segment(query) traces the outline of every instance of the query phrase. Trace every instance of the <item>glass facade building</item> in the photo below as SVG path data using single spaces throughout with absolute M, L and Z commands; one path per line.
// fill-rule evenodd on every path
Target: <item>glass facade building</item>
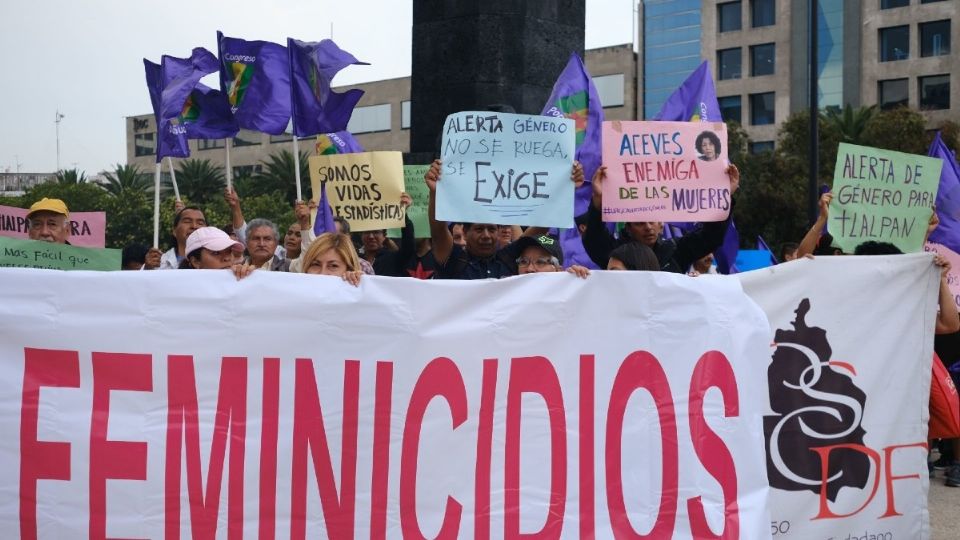
M 643 31 L 644 72 L 643 81 L 643 118 L 649 119 L 654 117 L 670 95 L 701 62 L 701 0 L 646 0 L 644 4 Z
M 844 69 L 843 46 L 844 5 L 842 0 L 820 0 L 818 18 L 818 65 L 819 107 L 823 109 L 829 107 L 844 107 L 843 84 Z

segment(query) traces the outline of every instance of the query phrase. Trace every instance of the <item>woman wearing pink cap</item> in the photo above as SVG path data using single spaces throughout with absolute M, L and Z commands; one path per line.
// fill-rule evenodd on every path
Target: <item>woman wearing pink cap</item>
M 248 264 L 236 264 L 234 254 L 244 252 L 243 244 L 230 238 L 226 233 L 215 227 L 202 227 L 192 232 L 187 238 L 184 251 L 186 255 L 178 269 L 232 269 L 238 279 L 245 277 L 253 271 L 254 267 Z

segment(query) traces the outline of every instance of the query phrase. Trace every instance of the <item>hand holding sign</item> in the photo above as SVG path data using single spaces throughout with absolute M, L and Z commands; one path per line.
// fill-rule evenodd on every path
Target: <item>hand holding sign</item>
M 569 119 L 490 112 L 462 112 L 449 115 L 444 126 L 442 145 L 442 180 L 436 193 L 437 220 L 572 228 L 574 187 L 570 182 L 575 146 L 573 121 Z M 436 178 L 427 178 L 428 185 Z
M 609 180 L 602 185 L 603 221 L 662 221 L 683 222 L 724 220 L 729 215 L 732 194 L 739 182 L 739 171 L 728 167 L 726 148 L 726 127 L 724 123 L 652 122 L 630 122 L 615 121 L 603 123 L 603 160 Z

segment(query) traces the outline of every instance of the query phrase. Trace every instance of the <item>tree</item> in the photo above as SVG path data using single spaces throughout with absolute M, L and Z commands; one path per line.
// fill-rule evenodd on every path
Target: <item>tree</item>
M 805 110 L 792 114 L 780 127 L 776 152 L 782 160 L 783 174 L 792 181 L 801 182 L 806 182 L 809 175 L 810 166 L 809 153 L 809 111 Z M 835 165 L 838 145 L 841 140 L 841 133 L 820 114 L 818 125 L 818 184 L 832 184 L 833 172 Z
M 877 110 L 875 105 L 855 108 L 848 104 L 842 109 L 832 107 L 827 109 L 823 115 L 828 124 L 840 135 L 841 142 L 862 145 L 864 132 L 869 122 Z
M 114 197 L 118 197 L 128 191 L 143 193 L 152 193 L 154 188 L 153 181 L 148 174 L 143 174 L 137 165 L 123 165 L 117 164 L 114 171 L 110 172 L 103 172 L 106 182 L 100 185 L 107 193 Z
M 107 197 L 106 193 L 97 184 L 89 183 L 65 183 L 49 182 L 36 185 L 28 189 L 24 195 L 18 199 L 19 206 L 26 208 L 44 197 L 62 199 L 71 212 L 99 211 L 103 210 L 104 202 Z
M 223 169 L 207 160 L 193 159 L 187 159 L 179 163 L 176 174 L 177 184 L 182 198 L 190 201 L 195 204 L 204 205 L 212 201 L 222 199 L 222 192 L 225 186 L 225 178 Z
M 71 169 L 65 169 L 57 171 L 56 178 L 58 184 L 81 184 L 86 182 L 85 173 L 75 168 Z
M 899 107 L 894 109 L 881 111 L 872 117 L 865 128 L 863 136 L 863 144 L 867 146 L 909 153 L 925 155 L 929 146 L 929 140 L 926 130 L 926 121 L 923 115 L 917 111 L 906 107 Z
M 257 188 L 254 193 L 240 194 L 247 196 L 254 196 L 278 191 L 284 194 L 284 198 L 292 203 L 296 198 L 295 169 L 294 157 L 291 151 L 282 150 L 269 156 L 266 160 L 262 160 L 263 170 L 254 177 L 254 184 Z M 310 181 L 308 159 L 309 155 L 305 152 L 300 152 L 300 167 L 303 196 L 306 200 L 312 197 L 312 191 Z
M 954 151 L 955 155 L 960 156 L 960 125 L 953 121 L 947 120 L 941 124 L 937 130 L 941 133 L 942 139 L 946 146 Z M 927 146 L 932 143 L 933 137 L 932 132 L 928 137 Z

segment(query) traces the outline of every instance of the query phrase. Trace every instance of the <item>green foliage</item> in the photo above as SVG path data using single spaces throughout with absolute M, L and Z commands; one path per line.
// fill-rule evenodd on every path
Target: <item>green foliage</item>
M 806 177 L 797 175 L 796 170 L 791 174 L 786 160 L 777 152 L 766 152 L 756 155 L 744 154 L 740 167 L 741 175 L 741 185 L 734 210 L 734 218 L 741 240 L 741 247 L 755 248 L 756 237 L 761 234 L 774 250 L 783 242 L 799 240 L 805 232 L 807 224 L 806 211 Z
M 216 200 L 222 199 L 222 194 L 226 184 L 224 171 L 222 167 L 212 164 L 209 160 L 187 159 L 179 163 L 176 173 L 176 178 L 181 198 L 189 200 L 199 205 L 204 205 Z
M 842 109 L 834 107 L 829 108 L 823 114 L 825 119 L 830 126 L 840 134 L 841 142 L 862 145 L 864 132 L 868 124 L 873 117 L 877 110 L 876 106 L 860 107 L 855 109 L 848 104 Z
M 56 176 L 57 183 L 62 184 L 76 184 L 85 183 L 86 181 L 85 173 L 75 168 L 71 169 L 68 169 L 57 171 Z
M 941 137 L 945 144 L 954 151 L 955 155 L 960 156 L 960 124 L 949 120 L 942 123 L 938 129 L 941 133 Z M 933 134 L 928 135 L 928 148 L 933 139 Z
M 867 146 L 915 154 L 925 155 L 928 149 L 930 139 L 927 136 L 924 117 L 917 111 L 904 107 L 881 111 L 873 116 L 866 126 L 863 135 L 863 144 Z
M 789 180 L 806 182 L 810 172 L 809 145 L 809 123 L 810 119 L 808 111 L 801 111 L 790 115 L 780 128 L 776 148 L 776 153 L 783 161 L 784 168 L 783 172 Z M 818 139 L 819 143 L 818 156 L 818 184 L 832 184 L 833 173 L 835 165 L 838 146 L 843 136 L 834 124 L 829 123 L 822 114 L 818 121 Z M 800 206 L 802 211 L 805 206 Z
M 280 150 L 261 162 L 263 167 L 261 172 L 254 176 L 251 183 L 252 190 L 245 196 L 254 196 L 277 192 L 281 192 L 285 200 L 292 202 L 296 199 L 295 171 L 296 167 L 293 153 L 287 150 Z M 300 161 L 301 181 L 304 200 L 312 198 L 312 191 L 309 176 L 308 153 L 301 152 Z
M 103 209 L 107 195 L 101 187 L 94 183 L 69 183 L 49 182 L 36 185 L 28 190 L 23 196 L 12 200 L 18 200 L 18 206 L 26 208 L 44 197 L 62 199 L 70 211 L 99 211 Z
M 153 197 L 141 191 L 136 191 L 127 189 L 105 198 L 104 205 L 101 209 L 107 213 L 106 247 L 120 248 L 133 243 L 137 243 L 150 246 L 152 242 Z
M 126 192 L 148 193 L 152 194 L 154 187 L 153 178 L 148 174 L 143 173 L 137 165 L 125 165 L 117 164 L 113 172 L 103 172 L 106 182 L 100 185 L 107 193 L 114 197 L 119 197 Z

